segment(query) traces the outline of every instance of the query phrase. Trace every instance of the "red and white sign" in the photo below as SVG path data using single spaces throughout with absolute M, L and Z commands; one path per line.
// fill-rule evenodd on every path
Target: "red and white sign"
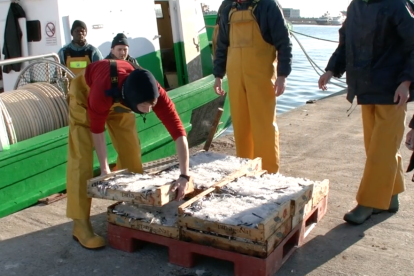
M 47 21 L 45 25 L 45 34 L 46 46 L 53 46 L 57 45 L 57 41 L 56 32 L 57 30 L 55 21 Z

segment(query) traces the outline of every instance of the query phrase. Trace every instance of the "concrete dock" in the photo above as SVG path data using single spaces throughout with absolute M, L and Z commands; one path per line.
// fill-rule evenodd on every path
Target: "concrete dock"
M 288 176 L 305 177 L 314 180 L 330 179 L 331 183 L 329 197 L 328 213 L 307 238 L 307 242 L 286 262 L 277 275 L 324 275 L 329 276 L 340 275 L 405 276 L 414 275 L 414 187 L 411 181 L 412 173 L 406 174 L 407 191 L 400 196 L 400 211 L 396 214 L 383 213 L 374 216 L 361 226 L 350 226 L 343 221 L 343 214 L 356 205 L 355 197 L 363 171 L 365 161 L 360 106 L 348 118 L 346 111 L 350 106 L 342 94 L 297 108 L 278 117 L 281 143 L 281 173 Z M 93 275 L 182 276 L 220 276 L 233 275 L 233 265 L 229 263 L 213 259 L 201 259 L 197 266 L 191 269 L 183 268 L 169 264 L 167 249 L 159 246 L 149 245 L 134 253 L 127 253 L 115 250 L 109 247 L 99 251 L 89 251 L 82 248 L 71 238 L 72 223 L 65 216 L 66 200 L 62 200 L 46 206 L 38 205 L 0 219 L 0 276 L 14 275 L 71 276 Z M 106 208 L 114 202 L 93 199 L 92 222 L 97 233 L 106 237 Z M 230 135 L 217 139 L 213 144 L 212 151 L 235 154 L 234 141 Z M 406 166 L 412 153 L 402 143 L 401 152 Z M 408 104 L 407 125 L 414 112 L 414 104 Z

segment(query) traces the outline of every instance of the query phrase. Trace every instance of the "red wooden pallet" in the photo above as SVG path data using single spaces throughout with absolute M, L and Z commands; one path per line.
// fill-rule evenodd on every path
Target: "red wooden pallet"
M 301 244 L 312 229 L 308 227 L 308 230 L 304 227 L 316 222 L 319 222 L 326 213 L 327 201 L 327 196 L 309 214 L 302 223 L 298 224 L 267 258 L 263 259 L 242 254 L 223 250 L 212 247 L 173 239 L 146 232 L 120 226 L 114 224 L 108 223 L 108 239 L 110 246 L 116 249 L 128 252 L 133 252 L 145 243 L 152 243 L 162 245 L 169 248 L 169 262 L 184 267 L 193 267 L 196 262 L 196 257 L 201 256 L 206 256 L 228 261 L 233 262 L 234 266 L 234 276 L 270 276 L 275 274 L 296 249 Z

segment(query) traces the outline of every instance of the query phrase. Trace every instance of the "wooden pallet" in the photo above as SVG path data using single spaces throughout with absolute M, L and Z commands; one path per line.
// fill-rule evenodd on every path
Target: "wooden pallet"
M 234 276 L 270 276 L 274 274 L 292 254 L 296 250 L 299 239 L 301 224 L 294 229 L 289 234 L 277 248 L 265 259 L 249 256 L 242 254 L 223 250 L 208 246 L 191 243 L 164 237 L 141 231 L 123 227 L 108 223 L 108 239 L 110 246 L 116 249 L 128 252 L 132 252 L 141 247 L 146 243 L 153 243 L 168 247 L 169 251 L 169 262 L 176 265 L 189 268 L 195 265 L 197 256 L 205 256 L 223 260 L 229 261 L 234 263 Z
M 229 261 L 234 263 L 234 276 L 270 276 L 275 274 L 293 253 L 299 245 L 303 244 L 306 237 L 313 228 L 308 226 L 320 221 L 327 211 L 327 197 L 325 197 L 302 222 L 297 225 L 274 250 L 267 258 L 260 258 L 238 253 L 215 248 L 210 246 L 192 243 L 160 236 L 150 233 L 120 226 L 108 222 L 108 237 L 109 245 L 116 249 L 128 252 L 133 252 L 147 243 L 152 243 L 162 245 L 168 247 L 169 251 L 169 262 L 184 267 L 192 267 L 195 265 L 197 256 L 205 256 L 223 260 Z

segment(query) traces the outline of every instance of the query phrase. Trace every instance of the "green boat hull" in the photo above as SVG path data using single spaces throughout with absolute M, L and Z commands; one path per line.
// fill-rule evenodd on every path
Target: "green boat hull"
M 0 152 L 0 217 L 3 217 L 37 203 L 39 199 L 66 190 L 66 174 L 68 126 L 12 145 L 9 150 Z M 189 146 L 193 147 L 202 144 L 206 140 L 216 113 L 217 108 L 223 107 L 224 111 L 216 135 L 220 134 L 231 124 L 229 104 L 226 97 L 218 97 L 213 90 L 214 77 L 210 75 L 200 80 L 173 90 L 167 93 L 174 103 L 188 135 Z M 149 113 L 145 125 L 141 118 L 137 116 L 136 123 L 142 149 L 142 162 L 147 162 L 170 156 L 175 154 L 175 144 L 168 132 L 154 113 Z M 109 163 L 114 164 L 117 158 L 117 154 L 106 132 Z M 99 173 L 99 164 L 95 153 L 94 158 L 94 173 Z M 226 79 L 223 83 L 226 90 L 228 88 Z

